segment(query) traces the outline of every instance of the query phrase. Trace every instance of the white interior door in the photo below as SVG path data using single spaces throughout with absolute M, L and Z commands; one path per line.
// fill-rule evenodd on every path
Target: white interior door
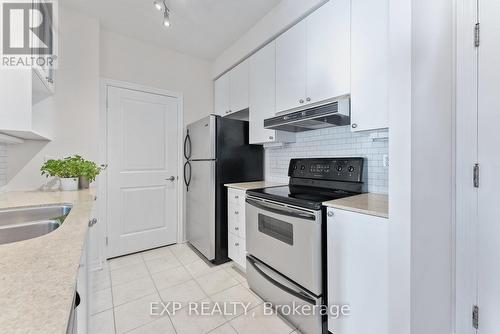
M 177 98 L 122 88 L 109 87 L 107 93 L 108 104 L 107 115 L 107 136 L 108 172 L 107 191 L 108 201 L 107 205 L 108 219 L 108 244 L 107 257 L 114 257 L 174 243 L 177 241 L 178 207 L 177 175 L 178 167 L 178 124 L 179 102 Z
M 479 325 L 478 333 L 485 334 L 496 334 L 500 332 L 500 204 L 498 193 L 500 186 L 500 151 L 498 147 L 500 140 L 499 126 L 500 122 L 500 27 L 498 20 L 500 16 L 500 2 L 496 0 L 480 0 L 479 5 L 479 21 L 481 25 L 481 34 L 479 51 L 478 82 L 478 161 L 480 168 L 480 182 L 478 190 L 478 286 Z

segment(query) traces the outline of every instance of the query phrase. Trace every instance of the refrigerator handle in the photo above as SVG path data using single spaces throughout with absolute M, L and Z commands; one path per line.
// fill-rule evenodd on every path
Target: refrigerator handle
M 189 129 L 188 131 L 184 141 L 184 158 L 185 156 L 186 160 L 189 160 L 191 156 L 191 145 L 192 145 L 189 133 Z M 187 148 L 189 145 L 189 155 Z
M 189 187 L 191 180 L 191 165 L 189 161 L 187 161 L 184 165 L 184 180 L 186 187 L 186 191 L 189 191 Z M 187 175 L 186 173 L 189 168 L 189 174 Z

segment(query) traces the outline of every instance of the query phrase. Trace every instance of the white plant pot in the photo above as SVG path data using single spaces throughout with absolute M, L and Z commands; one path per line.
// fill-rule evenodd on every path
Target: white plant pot
M 60 178 L 60 189 L 63 191 L 74 191 L 78 190 L 78 177 L 74 178 Z

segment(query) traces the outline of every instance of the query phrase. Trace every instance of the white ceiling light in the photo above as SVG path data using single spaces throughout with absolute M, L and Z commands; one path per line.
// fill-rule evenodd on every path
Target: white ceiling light
M 156 8 L 161 11 L 163 11 L 163 25 L 166 27 L 170 27 L 171 23 L 170 18 L 170 10 L 166 4 L 165 0 L 162 1 L 156 0 L 152 2 Z

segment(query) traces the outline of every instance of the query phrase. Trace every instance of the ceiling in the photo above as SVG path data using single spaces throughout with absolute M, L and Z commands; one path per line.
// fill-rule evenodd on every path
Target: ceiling
M 262 17 L 281 1 L 279 0 L 167 0 L 167 5 L 171 11 L 171 27 L 165 28 L 162 23 L 162 14 L 153 6 L 153 0 L 64 0 L 64 4 L 99 19 L 103 28 L 187 54 L 209 60 L 213 60 L 247 31 Z

